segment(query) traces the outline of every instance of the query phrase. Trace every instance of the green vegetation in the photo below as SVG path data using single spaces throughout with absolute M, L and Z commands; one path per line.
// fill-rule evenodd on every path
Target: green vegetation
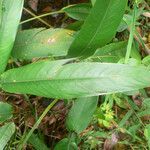
M 150 150 L 150 100 L 149 95 L 150 79 L 150 49 L 149 19 L 150 15 L 149 8 L 149 1 L 139 0 L 134 1 L 122 0 L 96 0 L 86 1 L 86 3 L 70 4 L 61 8 L 60 10 L 48 12 L 40 15 L 36 15 L 25 7 L 27 2 L 23 0 L 0 0 L 0 150 L 6 149 L 7 150 L 15 149 L 19 150 L 26 149 L 46 150 L 50 149 L 59 150 L 75 150 L 79 149 L 84 150 L 100 149 L 109 150 L 114 149 L 118 150 L 122 149 L 143 150 Z M 55 15 L 63 17 L 61 24 L 56 28 L 46 22 L 43 18 Z M 64 121 L 60 124 L 65 131 L 59 131 L 59 136 L 52 135 L 56 132 L 56 128 L 61 111 Z M 44 25 L 38 25 L 38 28 L 25 28 L 24 24 L 31 24 L 37 20 Z M 23 10 L 34 17 L 21 21 L 24 16 Z M 66 20 L 71 18 L 71 22 Z M 63 22 L 67 22 L 64 27 Z M 49 130 L 53 132 L 48 133 Z

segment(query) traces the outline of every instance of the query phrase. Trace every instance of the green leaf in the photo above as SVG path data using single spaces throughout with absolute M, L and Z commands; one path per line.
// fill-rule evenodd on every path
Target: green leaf
M 1 27 L 2 16 L 3 4 L 3 0 L 0 0 L 0 25 Z
M 67 53 L 67 51 L 74 38 L 73 37 L 73 31 L 65 29 L 52 29 L 38 28 L 37 29 L 33 29 L 21 31 L 18 32 L 14 46 L 12 53 L 12 56 L 19 59 L 30 59 L 38 57 L 57 56 L 65 56 Z
M 106 44 L 111 41 L 111 40 L 114 36 L 119 25 L 123 16 L 127 1 L 128 0 L 97 0 L 89 15 L 85 21 L 84 25 L 82 26 L 81 30 L 78 35 L 77 35 L 70 48 L 68 54 L 68 56 L 72 57 L 83 56 L 87 57 L 93 54 L 97 48 L 104 46 Z
M 124 20 L 122 18 L 122 20 L 119 26 L 118 27 L 117 32 L 122 32 L 128 28 L 128 26 Z
M 136 135 L 138 130 L 139 130 L 141 125 L 140 124 L 139 122 L 138 124 L 134 124 L 134 125 L 129 127 L 127 131 L 128 131 L 128 132 L 133 138 L 134 141 L 137 137 Z
M 150 135 L 150 124 L 149 124 L 145 127 L 144 134 L 148 142 L 148 146 L 150 150 L 150 137 L 149 139 Z
M 67 29 L 77 31 L 81 29 L 81 25 L 82 26 L 84 22 L 82 21 L 77 21 L 75 22 L 74 22 L 70 24 L 65 28 Z
M 96 1 L 97 0 L 91 0 L 92 5 L 94 5 Z
M 143 100 L 142 107 L 146 108 L 150 108 L 150 98 L 146 98 Z
M 21 31 L 18 32 L 14 46 L 12 53 L 12 56 L 15 58 L 28 60 L 34 58 L 40 57 L 55 56 L 63 56 L 67 55 L 67 52 L 75 36 L 74 34 L 75 34 L 72 30 L 60 29 L 50 29 L 46 30 L 45 28 L 36 28 L 38 29 L 33 29 Z M 122 58 L 124 57 L 126 52 L 127 42 L 123 41 L 124 42 L 120 42 L 109 44 L 101 48 L 97 49 L 94 55 L 89 58 L 95 61 L 110 62 L 117 62 Z M 45 42 L 45 41 L 49 41 L 54 41 L 50 44 Z M 55 41 L 53 40 L 56 39 Z
M 13 123 L 9 123 L 1 127 L 0 128 L 0 150 L 3 150 L 7 143 L 10 139 L 13 134 L 14 134 L 15 130 L 15 124 Z
M 150 86 L 150 82 L 149 75 L 150 77 L 150 72 L 147 67 L 139 66 L 132 66 L 124 64 L 102 63 L 85 62 L 68 64 L 68 60 L 62 60 L 54 61 L 44 60 L 16 69 L 12 69 L 7 71 L 1 75 L 1 81 L 0 79 L 1 85 L 3 90 L 13 93 L 30 94 L 47 97 L 60 98 L 65 98 L 67 99 L 80 97 L 93 96 L 112 93 L 132 91 L 144 88 Z
M 148 108 L 144 110 L 137 113 L 138 117 L 141 117 L 150 115 L 150 108 Z
M 68 16 L 72 18 L 80 21 L 84 21 L 89 14 L 89 13 L 91 9 L 91 4 L 86 3 L 82 3 L 80 4 L 70 5 L 66 7 L 65 6 L 62 10 L 66 13 L 67 13 Z
M 132 109 L 131 111 L 130 109 L 125 115 L 121 121 L 120 121 L 118 125 L 120 128 L 124 126 L 127 121 L 128 119 L 129 121 L 129 119 L 133 113 Z
M 39 135 L 34 134 L 33 133 L 29 139 L 29 143 L 37 150 L 43 150 L 41 149 L 45 150 L 49 150 L 49 149 L 45 144 L 38 136 Z
M 68 150 L 68 146 L 69 140 L 66 138 L 63 139 L 59 142 L 57 144 L 54 149 L 55 150 L 61 150 L 59 149 L 64 150 Z
M 57 144 L 54 149 L 55 150 L 78 150 L 78 148 L 75 142 L 72 141 L 72 139 L 65 138 L 63 139 L 59 142 Z
M 88 98 L 80 98 L 76 100 L 75 101 L 71 109 L 68 114 L 66 123 L 69 130 L 72 131 L 76 131 L 74 132 L 79 133 L 83 131 L 89 124 L 92 119 L 92 117 L 96 109 L 98 100 L 98 97 L 90 97 Z
M 1 123 L 11 118 L 12 116 L 12 106 L 7 103 L 1 102 L 0 103 L 0 123 Z
M 149 55 L 145 57 L 142 61 L 143 64 L 147 66 L 149 66 L 150 64 L 150 55 Z
M 0 30 L 0 74 L 4 71 L 7 64 L 7 62 L 9 58 L 14 43 L 17 30 L 21 16 L 24 0 L 3 0 L 2 4 L 3 6 L 3 8 L 1 14 L 2 14 Z
M 111 62 L 115 63 L 115 62 L 117 63 L 120 59 L 124 58 L 126 53 L 127 43 L 128 42 L 124 41 L 122 42 L 112 43 L 105 46 L 101 48 L 97 49 L 93 56 L 92 56 L 88 58 L 94 60 L 92 61 L 105 62 Z

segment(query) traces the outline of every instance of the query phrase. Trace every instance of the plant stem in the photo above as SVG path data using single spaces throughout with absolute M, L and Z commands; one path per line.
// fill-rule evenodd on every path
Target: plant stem
M 25 11 L 35 18 L 35 17 L 39 17 L 33 13 L 29 10 L 25 8 L 23 8 Z M 47 22 L 40 18 L 37 18 L 38 20 L 44 24 L 49 27 L 53 27 L 47 23 Z M 26 20 L 20 23 L 21 24 L 26 23 Z M 35 19 L 31 18 L 32 19 L 34 20 Z M 31 20 L 31 21 L 32 21 L 33 20 Z M 27 22 L 28 22 L 28 21 L 27 20 Z
M 133 40 L 134 38 L 135 27 L 136 17 L 136 12 L 137 8 L 136 4 L 134 4 L 133 15 L 132 20 L 130 33 L 128 42 L 126 55 L 125 58 L 125 64 L 127 64 L 129 60 L 131 52 Z
M 58 102 L 58 99 L 55 99 L 44 111 L 40 117 L 29 132 L 25 137 L 21 143 L 18 147 L 18 150 L 22 150 L 23 147 L 27 142 L 30 137 L 33 133 L 36 128 L 37 130 L 37 128 L 41 122 L 42 120 L 53 106 Z
M 45 17 L 50 15 L 54 15 L 54 14 L 60 14 L 60 13 L 64 13 L 64 11 L 63 10 L 55 11 L 55 12 L 49 12 L 50 13 L 42 14 L 42 15 L 37 16 L 25 8 L 23 9 L 32 15 L 32 16 L 34 16 L 33 18 L 27 19 L 27 20 L 20 22 L 20 24 L 23 24 L 34 20 L 37 19 L 43 22 L 43 20 L 40 18 Z M 49 23 L 48 26 L 50 26 Z M 46 25 L 47 25 L 47 22 Z M 32 14 L 31 13 L 32 13 Z M 45 22 L 45 21 L 44 21 Z M 45 23 L 44 23 L 45 24 Z

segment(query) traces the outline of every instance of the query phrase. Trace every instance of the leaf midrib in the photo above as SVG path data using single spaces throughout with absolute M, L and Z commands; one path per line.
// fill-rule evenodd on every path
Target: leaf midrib
M 8 81 L 4 82 L 2 80 L 1 84 L 2 82 L 2 85 L 6 84 L 10 84 L 17 83 L 15 84 L 19 83 L 23 83 L 38 82 L 52 81 L 56 81 L 59 80 L 57 81 L 64 80 L 88 80 L 97 79 L 108 78 L 112 77 L 110 78 L 119 77 L 121 76 L 117 75 L 112 75 L 110 76 L 106 75 L 108 76 L 104 75 L 106 76 L 91 78 L 93 77 L 87 77 L 83 78 L 85 77 L 81 78 L 56 78 L 46 79 L 32 80 L 19 81 L 15 81 L 15 78 L 14 81 L 10 82 L 6 82 Z
M 99 26 L 95 32 L 95 33 L 91 40 L 90 41 L 82 51 L 80 54 L 81 56 L 83 54 L 93 41 L 95 37 L 97 34 L 97 33 L 101 27 L 106 16 L 108 12 L 111 2 L 111 0 L 110 0 L 107 8 L 105 12 L 105 16 L 104 14 L 102 21 L 101 19 Z

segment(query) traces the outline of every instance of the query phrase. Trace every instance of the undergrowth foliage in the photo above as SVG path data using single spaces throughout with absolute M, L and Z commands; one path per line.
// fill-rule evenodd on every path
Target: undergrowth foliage
M 12 136 L 17 135 L 16 126 L 13 120 L 13 107 L 9 104 L 5 102 L 0 102 L 0 150 L 7 149 L 16 148 L 20 150 L 30 145 L 38 150 L 47 150 L 49 146 L 45 144 L 43 138 L 34 132 L 39 126 L 46 114 L 58 103 L 59 99 L 64 100 L 65 104 L 71 106 L 66 118 L 65 123 L 68 135 L 55 144 L 54 149 L 57 150 L 88 149 L 107 149 L 116 148 L 116 149 L 127 147 L 131 149 L 146 149 L 150 148 L 150 126 L 149 122 L 150 108 L 150 100 L 148 97 L 148 93 L 146 88 L 150 86 L 150 72 L 149 68 L 150 60 L 148 48 L 138 31 L 136 30 L 139 25 L 139 18 L 147 11 L 145 8 L 149 7 L 147 2 L 143 0 L 139 1 L 131 2 L 127 0 L 92 0 L 87 3 L 81 3 L 67 6 L 58 11 L 44 14 L 40 16 L 35 15 L 24 7 L 24 0 L 0 0 L 0 83 L 1 91 L 9 93 L 23 95 L 31 106 L 30 99 L 29 95 L 54 99 L 43 112 L 31 129 L 21 135 L 18 141 L 14 143 Z M 74 22 L 64 27 L 47 29 L 42 27 L 23 30 L 22 25 L 31 21 L 38 20 L 47 25 L 42 17 L 58 14 L 64 14 L 74 20 Z M 35 17 L 20 22 L 23 9 Z

